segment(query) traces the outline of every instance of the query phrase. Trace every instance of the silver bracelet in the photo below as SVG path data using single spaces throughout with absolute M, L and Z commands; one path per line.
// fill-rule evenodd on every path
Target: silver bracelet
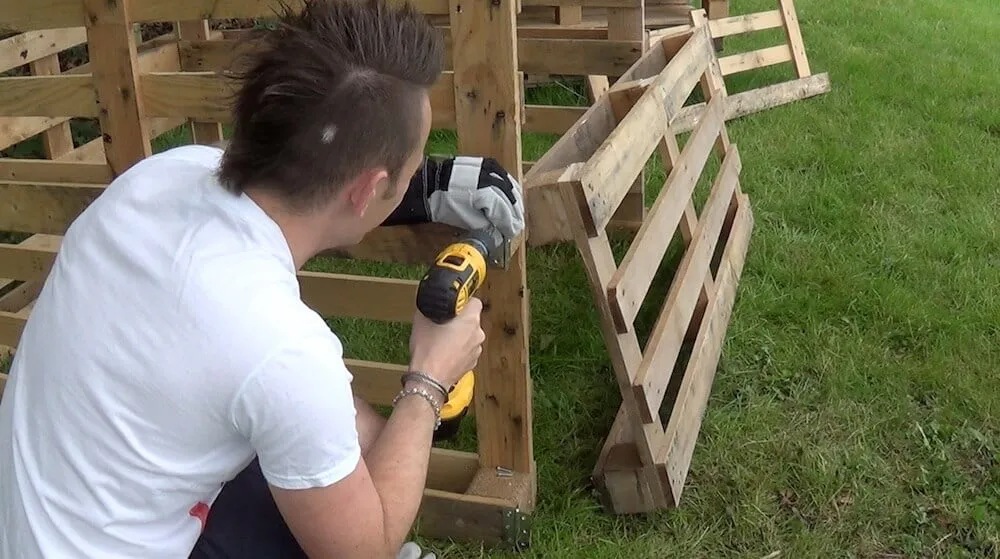
M 449 392 L 441 383 L 424 373 L 417 371 L 412 371 L 412 370 L 401 376 L 401 383 L 404 387 L 408 381 L 412 379 L 416 379 L 431 385 L 441 393 L 446 403 L 449 399 Z
M 427 390 L 422 387 L 411 387 L 400 391 L 394 398 L 392 404 L 395 408 L 397 404 L 404 397 L 412 395 L 418 395 L 423 397 L 432 407 L 435 413 L 435 423 L 434 430 L 437 430 L 441 423 L 441 408 L 431 394 Z

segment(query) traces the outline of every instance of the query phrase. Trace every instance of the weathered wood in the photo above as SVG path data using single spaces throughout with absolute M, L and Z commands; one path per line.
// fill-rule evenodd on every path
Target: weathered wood
M 661 447 L 660 460 L 666 463 L 672 491 L 678 503 L 682 492 L 716 372 L 718 363 L 734 304 L 739 280 L 743 269 L 754 219 L 746 196 L 742 194 L 721 263 L 715 296 L 707 310 L 678 392 L 677 404 L 672 410 Z
M 794 0 L 779 0 L 781 18 L 785 28 L 788 47 L 791 53 L 796 71 L 799 78 L 804 78 L 811 75 L 811 70 L 808 60 L 797 14 L 794 4 Z
M 533 510 L 535 497 L 534 476 L 532 397 L 528 358 L 528 294 L 526 284 L 526 251 L 517 249 L 505 270 L 490 270 L 480 294 L 488 306 L 484 314 L 486 337 L 474 394 L 474 403 L 480 460 L 484 468 L 503 467 L 530 476 L 531 486 L 526 495 L 503 495 L 508 498 L 523 499 L 517 504 L 525 511 Z M 516 38 L 516 5 L 514 0 L 467 3 L 451 0 L 450 27 L 454 54 L 455 105 L 459 153 L 494 157 L 521 181 L 521 80 L 518 71 L 518 44 Z
M 715 97 L 709 104 L 705 116 L 686 144 L 678 162 L 669 175 L 648 216 L 642 225 L 607 288 L 614 319 L 619 331 L 623 331 L 632 324 L 646 296 L 672 237 L 682 218 L 686 204 L 690 198 L 708 160 L 713 146 L 723 125 L 722 110 L 723 97 Z
M 641 422 L 640 403 L 635 397 L 631 387 L 643 355 L 634 328 L 619 333 L 612 316 L 605 289 L 617 267 L 606 231 L 601 229 L 595 237 L 586 232 L 582 208 L 586 207 L 585 194 L 580 183 L 566 183 L 560 184 L 559 189 L 568 215 L 578 251 L 581 257 L 599 315 L 601 332 L 608 350 L 610 360 L 623 400 L 622 407 L 625 411 L 623 419 L 629 431 L 634 433 L 635 446 L 641 459 L 642 466 L 637 473 L 637 482 L 645 487 L 643 491 L 648 495 L 653 508 L 665 507 L 670 501 L 665 470 L 655 462 L 656 450 L 652 445 L 652 441 L 659 441 L 663 430 L 657 417 L 650 423 Z
M 135 6 L 134 21 L 139 22 L 172 21 L 265 17 L 273 17 L 278 4 L 273 0 L 144 0 Z M 449 5 L 443 0 L 407 0 L 419 11 L 426 14 L 447 14 Z M 290 0 L 285 2 L 292 8 L 299 9 L 303 4 L 298 0 Z
M 762 12 L 729 17 L 724 17 L 717 19 L 712 14 L 708 15 L 713 19 L 709 22 L 713 38 L 721 38 L 781 27 L 783 23 L 781 12 L 777 9 L 772 11 Z
M 98 117 L 98 105 L 91 74 L 74 75 L 16 77 L 0 77 L 0 116 L 49 117 Z
M 692 320 L 702 286 L 722 231 L 727 212 L 734 199 L 740 168 L 740 162 L 736 146 L 732 146 L 697 225 L 693 240 L 685 252 L 657 321 L 651 333 L 634 385 L 637 398 L 646 403 L 647 418 L 660 408 L 672 375 L 672 371 L 680 354 L 685 335 Z
M 527 73 L 553 73 L 571 75 L 604 74 L 617 75 L 627 70 L 641 55 L 643 42 L 638 40 L 576 39 L 520 38 L 518 44 L 519 69 Z M 182 41 L 179 46 L 182 59 L 182 68 L 186 71 L 225 71 L 238 69 L 236 64 L 242 55 L 252 52 L 254 47 L 251 43 L 233 39 L 217 41 L 196 40 Z M 446 70 L 453 70 L 453 48 L 450 37 L 446 35 Z
M 66 117 L 13 117 L 0 117 L 0 149 L 4 149 L 23 141 L 68 120 Z
M 738 73 L 792 61 L 792 53 L 787 45 L 778 45 L 749 52 L 732 55 L 719 59 L 723 75 L 727 76 Z
M 19 0 L 0 0 L 0 28 L 24 32 L 61 28 L 79 27 L 85 25 L 86 20 L 84 6 L 82 0 L 33 0 L 26 2 Z
M 725 117 L 727 121 L 731 120 L 801 100 L 827 93 L 832 89 L 828 73 L 822 73 L 803 78 L 726 96 Z M 683 108 L 670 123 L 677 133 L 690 132 L 696 125 L 705 107 L 704 102 Z
M 120 0 L 110 3 L 104 0 L 84 0 L 88 18 L 88 47 L 90 51 L 102 54 L 91 58 L 93 82 L 99 109 L 98 114 L 106 157 L 109 165 L 115 175 L 120 175 L 138 161 L 151 155 L 149 124 L 145 119 L 144 101 L 138 83 L 138 67 L 136 38 L 131 29 L 130 8 L 143 3 L 132 0 Z
M 82 26 L 62 29 L 47 29 L 25 32 L 0 40 L 0 73 L 40 60 L 86 42 L 86 31 Z M 2 28 L 4 16 L 0 14 L 0 28 Z
M 69 121 L 65 120 L 43 131 L 41 137 L 44 154 L 50 159 L 55 159 L 71 151 L 74 147 Z M 59 75 L 61 71 L 59 59 L 57 54 L 52 54 L 31 62 L 29 66 L 32 74 L 37 76 L 48 75 Z
M 590 216 L 584 216 L 588 231 L 592 235 L 604 228 L 650 157 L 661 137 L 665 126 L 683 105 L 708 65 L 712 51 L 705 48 L 709 40 L 706 28 L 698 28 L 678 54 L 655 79 L 640 99 L 607 137 L 601 146 L 587 162 L 580 179 L 587 194 Z

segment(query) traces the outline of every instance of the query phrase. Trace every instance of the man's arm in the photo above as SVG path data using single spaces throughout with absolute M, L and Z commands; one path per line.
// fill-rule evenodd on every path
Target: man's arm
M 381 432 L 385 426 L 387 419 L 376 412 L 369 404 L 359 397 L 355 396 L 354 400 L 357 417 L 356 422 L 361 450 L 362 456 L 366 456 Z
M 418 394 L 401 397 L 387 422 L 366 405 L 355 400 L 339 346 L 330 334 L 295 340 L 293 346 L 278 352 L 246 382 L 233 407 L 234 422 L 253 444 L 277 505 L 293 535 L 311 558 L 346 557 L 394 559 L 413 525 L 423 494 L 437 410 L 445 398 L 429 386 L 408 384 L 426 389 L 434 404 Z M 376 432 L 380 420 L 385 425 Z
M 286 490 L 272 487 L 272 492 L 279 509 L 303 550 L 312 558 L 340 557 L 377 558 L 395 558 L 415 520 L 422 497 L 436 416 L 431 405 L 420 396 L 409 396 L 401 399 L 371 447 L 351 474 L 342 480 L 327 487 L 303 490 Z

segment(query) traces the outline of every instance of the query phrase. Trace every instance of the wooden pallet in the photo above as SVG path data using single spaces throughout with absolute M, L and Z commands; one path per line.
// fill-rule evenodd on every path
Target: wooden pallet
M 752 209 L 738 182 L 742 166 L 738 148 L 727 136 L 721 73 L 707 25 L 672 34 L 655 45 L 608 93 L 608 103 L 595 105 L 590 116 L 599 124 L 588 127 L 584 121 L 546 154 L 528 173 L 529 184 L 550 190 L 557 187 L 600 314 L 600 325 L 623 401 L 593 475 L 607 509 L 616 513 L 638 513 L 678 505 L 727 329 L 753 225 Z M 607 231 L 611 218 L 653 153 L 658 153 L 670 174 L 620 263 L 616 263 Z M 679 229 L 684 251 L 646 346 L 641 348 L 634 322 L 675 233 Z M 698 84 L 707 100 L 695 128 L 682 149 L 672 122 Z M 700 211 L 693 200 L 694 188 L 714 150 L 722 163 Z M 682 347 L 687 337 L 694 343 L 689 359 L 682 358 Z M 589 138 L 584 150 L 571 138 Z M 615 126 L 606 132 L 600 126 L 610 118 Z
M 116 2 L 97 0 L 49 0 L 43 4 L 0 0 L 0 27 L 24 30 L 10 42 L 0 43 L 0 65 L 8 53 L 16 63 L 21 51 L 48 57 L 86 41 L 91 63 L 63 74 L 0 78 L 0 125 L 0 139 L 16 143 L 64 124 L 71 117 L 98 118 L 102 135 L 93 142 L 72 149 L 72 156 L 43 160 L 0 158 L 0 230 L 31 233 L 30 242 L 0 244 L 0 278 L 13 278 L 27 299 L 48 275 L 68 226 L 120 174 L 152 152 L 150 139 L 179 125 L 192 125 L 196 143 L 212 143 L 219 138 L 219 124 L 229 122 L 232 81 L 222 70 L 186 67 L 198 53 L 217 54 L 231 44 L 208 32 L 204 20 L 270 15 L 273 3 L 256 0 L 151 0 Z M 483 316 L 487 338 L 477 377 L 472 416 L 476 430 L 476 453 L 433 448 L 418 525 L 421 536 L 523 546 L 530 541 L 529 521 L 537 492 L 532 433 L 531 384 L 528 367 L 528 296 L 523 243 L 515 242 L 506 267 L 493 269 L 480 295 L 489 305 Z M 420 11 L 449 17 L 448 69 L 433 89 L 434 128 L 456 130 L 460 153 L 496 157 L 516 178 L 520 178 L 522 115 L 528 116 L 524 128 L 565 129 L 565 117 L 552 109 L 526 110 L 521 93 L 519 63 L 531 64 L 532 48 L 538 53 L 567 52 L 580 45 L 571 41 L 541 40 L 519 44 L 515 31 L 515 0 L 459 5 L 453 0 L 417 0 L 414 4 Z M 298 274 L 303 300 L 324 317 L 350 317 L 399 322 L 412 320 L 417 282 L 395 278 L 302 271 Z M 449 226 L 427 225 L 376 228 L 361 244 L 328 256 L 425 265 L 461 232 Z M 373 404 L 390 404 L 405 365 L 349 359 L 356 394 Z M 15 310 L 12 299 L 0 299 L 0 345 L 15 348 L 30 312 L 30 302 Z M 146 22 L 180 22 L 178 32 L 139 45 L 132 24 Z M 630 49 L 629 45 L 603 41 L 583 45 L 590 53 Z M 592 62 L 578 54 L 565 59 L 574 71 L 593 72 Z M 595 62 L 607 70 L 629 65 L 602 55 Z M 481 62 L 489 52 L 493 69 L 483 73 Z M 0 375 L 0 389 L 8 380 Z
M 825 73 L 813 73 L 807 57 L 793 0 L 775 0 L 776 9 L 771 11 L 708 20 L 704 10 L 691 10 L 689 24 L 650 32 L 650 41 L 654 43 L 691 31 L 698 26 L 708 25 L 713 42 L 740 34 L 780 28 L 784 29 L 785 43 L 746 53 L 728 54 L 718 59 L 719 73 L 723 76 L 719 81 L 719 94 L 724 97 L 723 114 L 727 121 L 827 93 L 831 88 L 829 75 Z M 573 234 L 568 224 L 569 219 L 558 198 L 542 191 L 528 192 L 535 211 L 529 217 L 529 246 L 537 246 L 573 240 Z M 798 78 L 788 81 L 747 91 L 731 92 L 725 81 L 726 77 L 784 63 L 794 64 Z M 691 132 L 704 112 L 705 103 L 694 103 L 684 107 L 671 117 L 671 125 L 675 133 Z M 576 108 L 576 120 L 585 118 L 586 109 Z M 631 210 L 631 215 L 638 215 L 639 211 Z M 588 139 L 584 145 L 592 145 Z

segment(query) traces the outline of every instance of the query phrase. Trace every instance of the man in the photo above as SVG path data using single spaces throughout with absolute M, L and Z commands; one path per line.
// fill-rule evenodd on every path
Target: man
M 234 134 L 226 150 L 190 145 L 147 158 L 124 173 L 72 224 L 22 335 L 0 409 L 0 558 L 70 557 L 238 557 L 393 558 L 400 552 L 421 500 L 433 433 L 447 388 L 477 363 L 484 335 L 479 325 L 481 305 L 476 299 L 451 323 L 437 326 L 415 313 L 410 343 L 410 369 L 387 421 L 353 396 L 341 344 L 322 319 L 300 301 L 296 272 L 308 259 L 326 249 L 355 244 L 377 225 L 431 220 L 470 228 L 492 225 L 508 236 L 520 233 L 524 220 L 520 187 L 495 161 L 469 158 L 425 162 L 423 155 L 431 121 L 428 91 L 443 69 L 441 36 L 410 8 L 392 9 L 382 1 L 313 0 L 262 37 L 234 107 Z

